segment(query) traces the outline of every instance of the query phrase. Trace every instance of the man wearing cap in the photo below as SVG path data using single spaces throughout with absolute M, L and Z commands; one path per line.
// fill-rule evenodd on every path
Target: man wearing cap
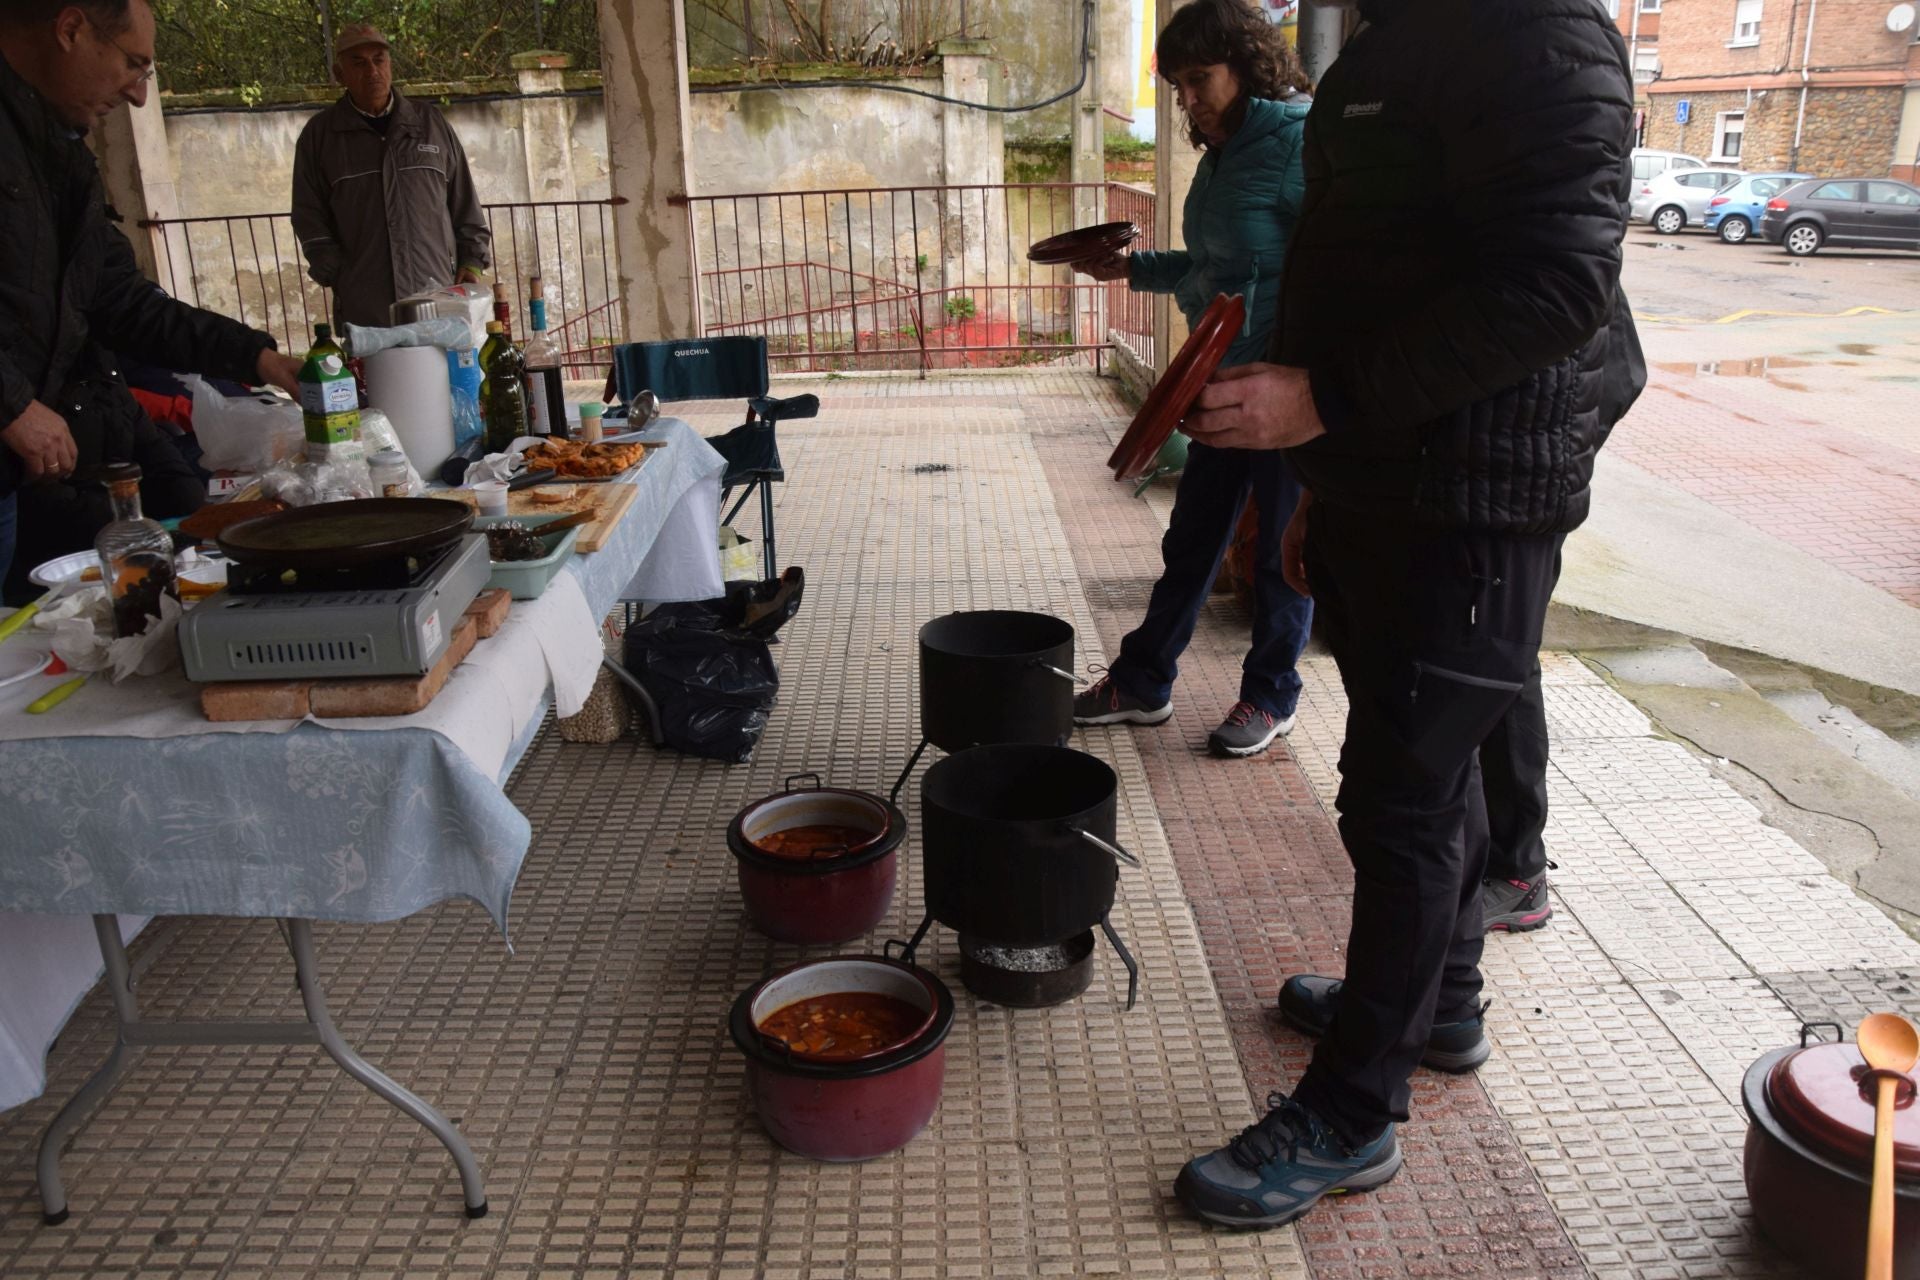
M 311 119 L 298 140 L 293 173 L 292 221 L 314 280 L 334 291 L 334 319 L 364 325 L 388 325 L 394 300 L 480 278 L 491 264 L 491 237 L 460 142 L 442 115 L 433 106 L 406 98 L 394 87 L 388 39 L 369 24 L 343 26 L 335 42 L 334 75 L 347 89 L 340 101 Z

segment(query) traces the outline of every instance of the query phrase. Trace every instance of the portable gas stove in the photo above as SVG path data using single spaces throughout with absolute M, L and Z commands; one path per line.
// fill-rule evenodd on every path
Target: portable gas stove
M 180 622 L 179 635 L 186 676 L 196 682 L 355 676 L 416 676 L 428 672 L 446 649 L 463 613 L 486 586 L 491 569 L 485 535 L 471 533 L 417 558 L 403 555 L 342 568 L 288 570 L 233 564 L 226 589 L 188 611 Z

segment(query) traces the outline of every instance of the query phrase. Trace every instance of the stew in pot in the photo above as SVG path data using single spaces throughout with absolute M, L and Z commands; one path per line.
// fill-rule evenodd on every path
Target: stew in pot
M 809 824 L 790 828 L 763 836 L 754 841 L 755 847 L 776 857 L 804 860 L 843 853 L 872 841 L 875 833 L 859 828 L 828 824 Z
M 796 1055 L 831 1061 L 863 1057 L 903 1043 L 928 1018 L 924 1010 L 894 996 L 870 992 L 843 992 L 811 997 L 778 1009 L 759 1024 L 761 1033 L 784 1044 Z

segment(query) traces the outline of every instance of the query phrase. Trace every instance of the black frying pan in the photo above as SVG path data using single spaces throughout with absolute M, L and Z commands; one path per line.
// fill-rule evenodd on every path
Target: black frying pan
M 371 498 L 304 506 L 232 525 L 216 539 L 222 552 L 237 563 L 252 567 L 325 570 L 351 567 L 387 558 L 424 555 L 460 537 L 472 523 L 474 511 L 462 502 L 428 498 Z

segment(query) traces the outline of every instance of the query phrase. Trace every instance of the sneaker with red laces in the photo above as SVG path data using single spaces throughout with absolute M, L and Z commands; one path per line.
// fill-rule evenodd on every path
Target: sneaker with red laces
M 1544 927 L 1552 913 L 1544 873 L 1530 882 L 1492 877 L 1483 882 L 1482 902 L 1485 931 L 1525 932 Z
M 1078 725 L 1100 725 L 1126 723 L 1151 726 L 1163 723 L 1172 716 L 1171 699 L 1154 707 L 1122 690 L 1107 674 L 1086 690 L 1076 695 L 1073 701 L 1073 720 Z
M 1265 751 L 1276 738 L 1289 732 L 1295 723 L 1295 715 L 1278 717 L 1245 701 L 1239 701 L 1232 707 L 1223 723 L 1208 737 L 1209 747 L 1215 754 L 1230 757 L 1247 757 Z

